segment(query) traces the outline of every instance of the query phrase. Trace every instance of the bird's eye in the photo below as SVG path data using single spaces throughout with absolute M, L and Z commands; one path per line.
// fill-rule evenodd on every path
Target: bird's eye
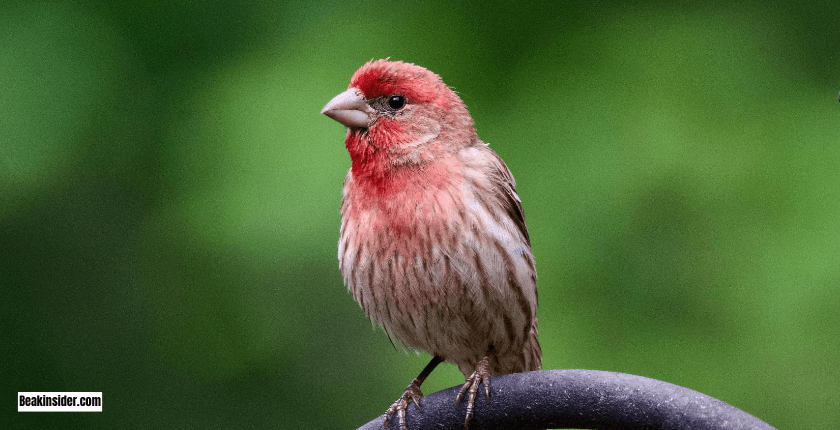
M 400 95 L 392 95 L 388 98 L 387 103 L 388 107 L 395 111 L 401 109 L 405 106 L 406 102 L 405 97 Z

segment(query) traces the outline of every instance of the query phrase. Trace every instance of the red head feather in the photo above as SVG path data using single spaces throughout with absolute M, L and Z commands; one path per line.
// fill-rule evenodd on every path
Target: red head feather
M 368 99 L 395 94 L 403 95 L 411 103 L 419 103 L 434 102 L 440 110 L 448 107 L 446 94 L 449 90 L 438 75 L 420 66 L 400 61 L 390 61 L 382 59 L 375 61 L 371 60 L 360 68 L 352 77 L 349 88 L 358 88 Z
M 412 178 L 424 178 L 429 181 L 429 175 L 443 167 L 442 163 L 457 149 L 471 145 L 478 141 L 472 120 L 462 100 L 441 79 L 438 75 L 420 66 L 399 61 L 372 60 L 365 64 L 352 76 L 349 89 L 359 90 L 369 107 L 364 111 L 371 116 L 370 126 L 363 128 L 348 128 L 346 144 L 352 160 L 352 173 L 358 182 L 367 184 L 377 192 L 398 189 L 406 185 L 402 181 Z M 388 110 L 384 104 L 386 99 L 394 94 L 405 97 L 405 107 L 397 110 Z

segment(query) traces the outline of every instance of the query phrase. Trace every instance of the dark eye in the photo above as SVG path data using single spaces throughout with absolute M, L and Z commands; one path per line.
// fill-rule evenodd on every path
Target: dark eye
M 401 109 L 405 106 L 406 102 L 405 97 L 400 95 L 393 95 L 388 98 L 387 103 L 389 107 L 395 111 Z

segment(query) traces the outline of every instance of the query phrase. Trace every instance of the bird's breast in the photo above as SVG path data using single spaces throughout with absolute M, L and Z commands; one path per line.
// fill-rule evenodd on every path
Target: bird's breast
M 346 191 L 348 202 L 347 212 L 343 216 L 364 218 L 368 221 L 359 225 L 358 234 L 383 235 L 392 240 L 408 242 L 427 231 L 437 233 L 446 230 L 447 226 L 463 215 L 464 207 L 460 184 L 463 178 L 454 164 L 446 160 L 420 166 L 402 168 L 381 177 L 357 178 Z
M 445 165 L 429 165 L 420 170 L 393 175 L 384 183 L 357 178 L 348 178 L 345 184 L 338 258 L 345 282 L 367 313 L 371 315 L 373 303 L 387 301 L 395 305 L 401 311 L 410 311 L 411 305 L 423 306 L 423 302 L 438 302 L 446 299 L 440 283 L 432 281 L 433 271 L 441 271 L 452 252 L 452 237 L 458 237 L 464 223 L 465 211 L 460 184 L 462 179 L 458 173 Z

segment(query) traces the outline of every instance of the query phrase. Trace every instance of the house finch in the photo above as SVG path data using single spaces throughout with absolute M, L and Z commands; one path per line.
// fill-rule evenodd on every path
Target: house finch
M 405 410 L 412 399 L 420 409 L 421 383 L 442 360 L 457 365 L 466 379 L 456 399 L 456 405 L 467 395 L 465 428 L 472 417 L 475 396 L 482 381 L 489 401 L 489 377 L 541 368 L 541 350 L 538 342 L 536 273 L 526 224 L 511 172 L 499 156 L 478 138 L 464 101 L 435 74 L 420 66 L 397 61 L 380 60 L 367 62 L 353 75 L 348 89 L 331 100 L 321 112 L 348 127 L 345 143 L 353 164 L 344 180 L 338 259 L 345 283 L 368 317 L 384 329 L 390 339 L 429 353 L 434 358 L 386 412 L 385 425 L 396 412 L 400 429 L 406 429 Z

